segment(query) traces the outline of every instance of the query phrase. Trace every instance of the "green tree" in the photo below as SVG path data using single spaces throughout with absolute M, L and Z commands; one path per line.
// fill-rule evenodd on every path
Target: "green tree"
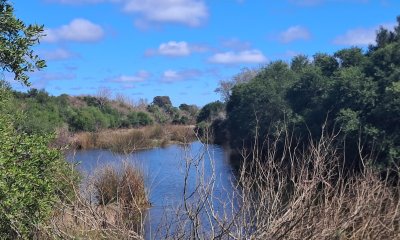
M 172 106 L 172 103 L 169 97 L 170 96 L 155 96 L 153 100 L 153 104 L 161 108 L 165 108 L 169 106 Z
M 203 122 L 211 122 L 216 119 L 219 118 L 224 118 L 225 116 L 225 104 L 219 101 L 216 101 L 205 105 L 200 111 L 197 118 L 197 123 Z
M 229 134 L 232 139 L 231 143 L 232 147 L 242 147 L 244 142 L 248 146 L 253 141 L 256 134 L 256 128 L 260 138 L 264 138 L 266 135 L 275 124 L 284 119 L 285 116 L 291 113 L 284 98 L 288 89 L 292 86 L 295 81 L 295 74 L 290 69 L 288 65 L 281 61 L 271 63 L 267 66 L 252 80 L 249 83 L 236 85 L 233 89 L 232 94 L 227 104 L 227 126 Z

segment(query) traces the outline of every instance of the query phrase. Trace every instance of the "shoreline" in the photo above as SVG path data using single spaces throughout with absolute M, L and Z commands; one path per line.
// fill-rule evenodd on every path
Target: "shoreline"
M 84 132 L 74 133 L 66 138 L 65 134 L 60 133 L 56 142 L 62 142 L 66 143 L 70 146 L 70 150 L 106 149 L 120 153 L 125 153 L 151 149 L 159 147 L 165 147 L 174 144 L 186 144 L 194 141 L 198 139 L 194 130 L 195 126 L 193 125 L 156 125 L 152 126 L 148 126 L 139 128 L 117 129 L 107 129 L 95 132 Z M 59 140 L 61 137 L 62 141 Z

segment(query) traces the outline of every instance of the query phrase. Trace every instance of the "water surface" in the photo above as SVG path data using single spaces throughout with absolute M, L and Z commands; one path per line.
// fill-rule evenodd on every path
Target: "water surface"
M 228 155 L 221 146 L 213 145 L 204 145 L 200 142 L 194 142 L 185 146 L 177 145 L 173 145 L 163 148 L 158 148 L 136 152 L 129 154 L 117 154 L 107 150 L 84 150 L 69 154 L 68 160 L 80 162 L 79 167 L 84 173 L 90 174 L 98 167 L 102 165 L 109 164 L 121 165 L 123 161 L 128 161 L 141 168 L 145 175 L 145 182 L 146 186 L 149 190 L 149 198 L 152 205 L 148 212 L 148 222 L 146 225 L 146 236 L 157 230 L 160 221 L 169 211 L 172 212 L 175 207 L 182 203 L 183 197 L 184 182 L 187 163 L 191 163 L 188 176 L 188 188 L 189 192 L 193 191 L 199 180 L 199 169 L 201 174 L 207 182 L 213 175 L 215 179 L 214 193 L 215 197 L 223 200 L 233 190 L 231 182 L 234 179 L 233 170 L 230 164 Z

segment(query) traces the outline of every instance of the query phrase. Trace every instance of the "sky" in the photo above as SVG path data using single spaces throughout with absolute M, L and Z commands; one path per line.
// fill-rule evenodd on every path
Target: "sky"
M 400 12 L 400 0 L 395 0 L 213 0 L 11 0 L 15 8 L 15 15 L 28 24 L 44 24 L 46 35 L 34 50 L 47 61 L 47 68 L 31 74 L 32 87 L 44 89 L 53 95 L 67 94 L 74 95 L 96 94 L 106 89 L 114 95 L 122 94 L 134 100 L 147 99 L 151 102 L 154 96 L 169 96 L 174 106 L 184 103 L 201 106 L 221 98 L 215 91 L 220 80 L 230 79 L 244 68 L 258 68 L 264 66 L 272 61 L 283 60 L 289 63 L 292 57 L 299 54 L 310 56 L 318 52 L 333 53 L 337 50 L 353 46 L 365 47 L 375 42 L 375 32 L 381 26 L 392 29 Z M 15 81 L 13 86 L 18 90 L 27 90 Z

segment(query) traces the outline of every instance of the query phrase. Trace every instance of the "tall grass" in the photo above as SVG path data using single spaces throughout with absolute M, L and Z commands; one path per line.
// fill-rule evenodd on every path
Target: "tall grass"
M 201 165 L 194 159 L 187 159 L 187 169 L 194 168 L 198 169 L 198 183 L 193 192 L 184 192 L 184 202 L 176 209 L 177 224 L 164 223 L 163 237 L 173 239 L 331 239 L 400 239 L 400 183 L 386 175 L 382 176 L 382 171 L 374 168 L 368 156 L 363 157 L 364 166 L 361 172 L 354 172 L 344 169 L 345 164 L 341 150 L 342 146 L 337 146 L 336 135 L 324 135 L 317 141 L 312 141 L 308 149 L 300 148 L 291 134 L 284 129 L 273 139 L 268 139 L 261 144 L 256 141 L 253 150 L 242 152 L 242 163 L 236 182 L 232 183 L 237 191 L 228 194 L 228 199 L 218 199 L 213 190 L 216 179 L 215 174 L 207 177 L 202 172 Z M 399 173 L 399 168 L 390 170 Z
M 155 126 L 150 126 L 137 129 L 129 129 L 107 130 L 93 133 L 85 132 L 76 134 L 73 144 L 74 148 L 85 149 L 91 149 L 95 148 L 102 149 L 109 149 L 116 152 L 129 153 L 138 150 L 156 147 L 165 146 L 172 143 L 184 144 L 196 139 L 193 127 L 178 125 L 169 125 L 163 126 L 157 125 Z
M 95 170 L 93 174 L 84 181 L 81 186 L 74 186 L 75 190 L 75 194 L 72 199 L 60 202 L 57 206 L 52 218 L 42 237 L 68 239 L 143 239 L 144 229 L 144 211 L 149 207 L 148 194 L 144 185 L 144 178 L 142 172 L 136 167 L 125 161 L 120 169 L 115 166 L 103 166 Z

